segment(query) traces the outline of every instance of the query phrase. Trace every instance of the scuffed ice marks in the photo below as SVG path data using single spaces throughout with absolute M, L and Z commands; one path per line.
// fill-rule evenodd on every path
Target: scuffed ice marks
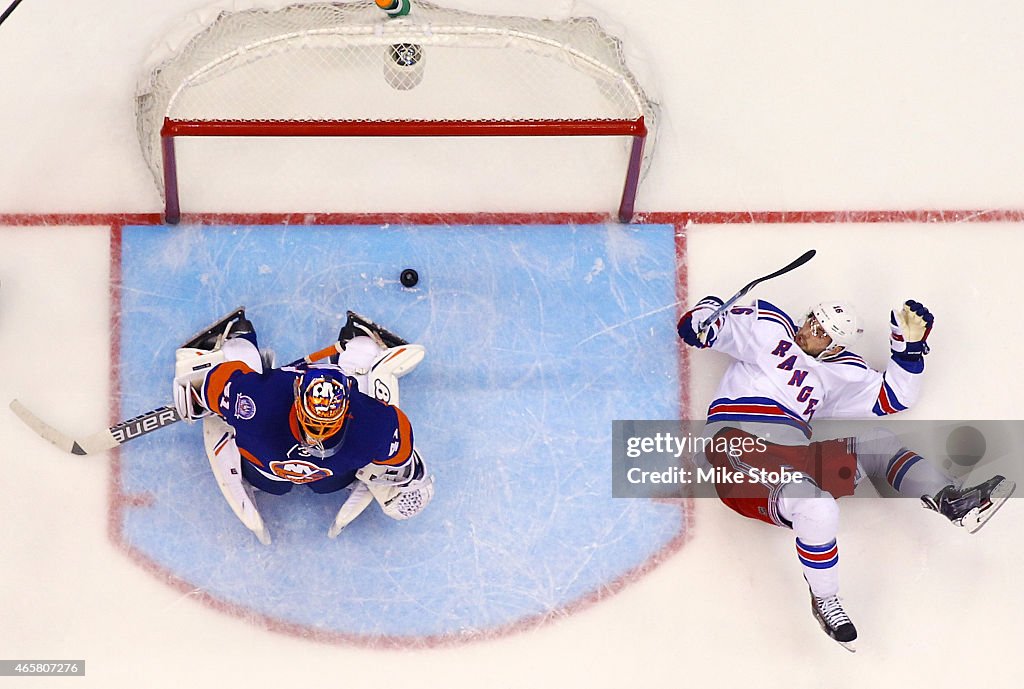
M 402 399 L 422 453 L 437 477 L 437 494 L 429 509 L 411 521 L 394 523 L 373 506 L 333 542 L 324 535 L 343 496 L 318 496 L 299 486 L 287 496 L 257 496 L 275 542 L 263 548 L 234 518 L 209 474 L 198 429 L 179 426 L 126 445 L 122 457 L 123 490 L 152 495 L 149 507 L 125 509 L 124 539 L 169 573 L 242 615 L 351 639 L 472 638 L 558 617 L 582 602 L 598 598 L 678 537 L 682 525 L 678 508 L 639 501 L 612 500 L 609 445 L 612 419 L 677 417 L 679 390 L 671 317 L 657 311 L 674 301 L 674 251 L 671 227 L 405 227 L 186 228 L 178 234 L 125 229 L 122 355 L 125 408 L 142 409 L 165 400 L 159 369 L 170 379 L 174 348 L 189 332 L 238 304 L 246 304 L 264 345 L 274 347 L 284 362 L 331 342 L 350 307 L 427 346 L 427 359 L 402 385 Z M 424 278 L 413 293 L 396 283 L 401 269 L 411 264 Z

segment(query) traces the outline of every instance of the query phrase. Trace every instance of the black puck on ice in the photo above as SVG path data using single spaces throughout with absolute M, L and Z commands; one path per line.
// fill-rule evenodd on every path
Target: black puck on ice
M 408 267 L 402 271 L 400 275 L 400 281 L 403 286 L 407 288 L 413 287 L 418 284 L 419 278 L 417 271 Z

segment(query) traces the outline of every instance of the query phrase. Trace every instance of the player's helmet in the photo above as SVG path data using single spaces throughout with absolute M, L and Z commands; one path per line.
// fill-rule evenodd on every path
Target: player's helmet
M 309 445 L 322 446 L 323 441 L 337 433 L 343 427 L 349 407 L 351 388 L 351 380 L 341 372 L 321 369 L 311 369 L 295 380 L 295 396 L 294 407 L 298 424 Z
M 852 306 L 842 301 L 825 301 L 812 306 L 808 311 L 807 317 L 813 316 L 822 327 L 825 334 L 831 338 L 832 344 L 820 354 L 819 358 L 836 354 L 852 345 L 859 337 L 863 333 L 863 329 L 860 325 L 860 320 Z

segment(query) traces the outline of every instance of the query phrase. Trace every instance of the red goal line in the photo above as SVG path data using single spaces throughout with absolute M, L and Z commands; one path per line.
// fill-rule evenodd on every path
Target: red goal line
M 1011 223 L 1024 222 L 1024 210 L 1016 209 L 921 209 L 899 210 L 752 211 L 671 211 L 637 212 L 633 218 L 633 224 L 670 224 L 682 231 L 689 225 L 870 224 L 926 224 Z M 351 213 L 300 212 L 258 213 L 222 212 L 218 213 L 184 213 L 181 223 L 205 225 L 379 225 L 388 224 L 429 225 L 504 225 L 601 224 L 617 221 L 611 214 L 590 212 L 488 213 L 484 212 L 464 213 Z M 163 224 L 162 213 L 66 213 L 0 213 L 0 226 L 114 226 Z

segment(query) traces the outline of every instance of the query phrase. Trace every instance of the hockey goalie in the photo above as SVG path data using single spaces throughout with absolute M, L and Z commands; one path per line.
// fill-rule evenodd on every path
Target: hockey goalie
M 398 378 L 412 371 L 426 355 L 422 345 L 410 344 L 351 310 L 326 363 L 316 363 L 328 350 L 276 369 L 272 352 L 259 348 L 254 327 L 239 308 L 178 348 L 173 386 L 176 411 L 188 424 L 202 419 L 206 453 L 221 491 L 237 517 L 265 545 L 271 538 L 257 507 L 253 489 L 280 496 L 302 483 L 319 494 L 350 489 L 327 535 L 333 538 L 375 499 L 387 516 L 401 521 L 417 515 L 433 497 L 433 479 L 415 446 L 411 423 L 399 407 Z

